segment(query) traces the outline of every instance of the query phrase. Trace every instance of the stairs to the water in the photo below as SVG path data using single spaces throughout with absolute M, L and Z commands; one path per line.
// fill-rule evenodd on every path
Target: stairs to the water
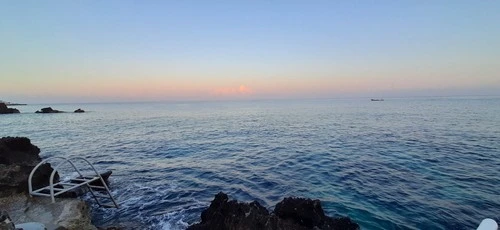
M 80 157 L 65 158 L 56 156 L 44 160 L 34 167 L 29 176 L 28 180 L 29 194 L 32 196 L 40 196 L 51 197 L 52 203 L 54 203 L 56 197 L 69 191 L 79 188 L 86 188 L 91 194 L 99 206 L 107 208 L 119 208 L 119 206 L 109 190 L 108 186 L 106 185 L 105 181 L 92 164 L 84 158 Z M 54 159 L 63 160 L 54 167 L 49 179 L 49 185 L 44 187 L 33 190 L 32 179 L 38 168 L 42 165 Z M 71 179 L 54 183 L 54 178 L 56 173 L 61 166 L 68 162 L 79 176 Z M 75 160 L 81 161 L 87 164 L 95 174 L 91 175 L 83 175 L 81 171 L 74 165 Z M 98 186 L 93 182 L 100 182 Z

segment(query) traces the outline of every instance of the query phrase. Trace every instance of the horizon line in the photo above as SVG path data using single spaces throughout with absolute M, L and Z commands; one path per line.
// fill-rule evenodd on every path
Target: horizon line
M 458 94 L 454 95 L 421 95 L 399 96 L 376 96 L 372 97 L 368 96 L 357 96 L 335 97 L 296 97 L 284 98 L 280 97 L 272 98 L 271 97 L 265 98 L 251 98 L 229 99 L 183 99 L 176 99 L 168 100 L 170 99 L 156 100 L 141 100 L 133 101 L 135 100 L 99 101 L 85 101 L 79 102 L 75 101 L 69 102 L 37 102 L 33 103 L 19 102 L 9 102 L 14 104 L 31 105 L 56 104 L 114 104 L 141 103 L 192 103 L 215 102 L 240 102 L 263 101 L 283 101 L 306 100 L 342 100 L 365 99 L 400 99 L 423 98 L 447 98 L 470 97 L 500 97 L 500 94 L 475 94 L 461 95 Z M 0 100 L 0 102 L 6 102 L 8 101 Z

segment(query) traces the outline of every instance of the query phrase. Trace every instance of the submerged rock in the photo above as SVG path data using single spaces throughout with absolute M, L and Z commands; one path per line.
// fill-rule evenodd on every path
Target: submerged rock
M 109 177 L 111 176 L 112 172 L 111 170 L 107 170 L 107 171 L 100 173 L 99 173 L 100 175 L 103 179 L 107 186 L 109 186 Z M 103 182 L 102 184 L 101 180 L 96 180 L 98 181 L 94 181 L 90 183 L 89 184 L 89 185 L 98 186 L 103 186 Z
M 80 109 L 75 110 L 74 113 L 84 113 L 85 111 L 79 108 Z
M 272 214 L 256 201 L 249 203 L 241 203 L 234 200 L 229 201 L 228 196 L 220 191 L 215 197 L 208 209 L 204 210 L 201 215 L 201 222 L 188 227 L 188 229 L 193 230 L 256 229 L 274 230 L 283 229 L 292 230 L 315 229 L 334 230 L 338 229 L 347 230 L 358 230 L 360 226 L 347 217 L 332 218 L 325 215 L 319 200 L 314 200 L 302 198 L 286 198 L 277 204 Z
M 22 137 L 2 137 L 0 140 L 0 197 L 9 195 L 13 193 L 26 192 L 28 191 L 28 178 L 31 171 L 41 160 L 39 155 L 40 149 L 32 144 L 28 138 Z M 48 179 L 53 170 L 49 163 L 47 163 L 40 166 L 32 179 L 33 188 L 37 188 L 48 185 Z M 56 173 L 55 181 L 59 179 Z
M 6 104 L 4 103 L 0 103 L 0 114 L 6 114 L 19 113 L 21 112 L 17 109 L 13 108 L 8 108 Z
M 34 112 L 37 113 L 63 113 L 63 111 L 55 110 L 50 107 L 45 107 L 47 108 L 42 108 L 41 110 Z
M 79 197 L 89 192 L 87 188 L 82 186 L 83 187 L 78 187 L 76 188 L 61 194 L 57 197 L 68 198 L 74 198 Z M 99 173 L 102 178 L 103 178 L 104 182 L 108 187 L 109 185 L 109 177 L 111 176 L 112 172 L 113 171 L 109 170 L 102 173 Z M 89 183 L 89 185 L 96 186 L 103 186 L 103 183 L 99 180 Z M 81 181 L 77 181 L 73 179 L 70 179 L 70 182 L 74 183 L 78 183 Z M 99 191 L 103 191 L 106 189 L 96 188 L 92 188 L 95 190 Z M 77 179 L 81 179 L 83 177 L 76 177 Z

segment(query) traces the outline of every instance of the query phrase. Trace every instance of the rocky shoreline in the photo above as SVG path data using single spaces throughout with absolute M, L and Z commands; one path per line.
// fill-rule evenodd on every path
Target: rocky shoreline
M 2 137 L 0 140 L 0 212 L 6 212 L 15 225 L 30 222 L 35 222 L 43 224 L 49 229 L 74 229 L 93 230 L 98 229 L 91 222 L 91 218 L 89 206 L 83 201 L 79 199 L 69 198 L 58 198 L 56 202 L 52 203 L 50 198 L 40 197 L 30 197 L 28 194 L 28 178 L 31 171 L 41 160 L 39 155 L 40 149 L 31 143 L 30 139 L 23 137 Z M 39 188 L 48 184 L 48 178 L 53 169 L 50 164 L 46 163 L 40 167 L 32 180 L 34 188 Z
M 121 226 L 117 227 L 98 228 L 92 224 L 89 204 L 76 198 L 86 191 L 72 191 L 63 198 L 58 198 L 54 204 L 49 198 L 39 197 L 29 197 L 28 192 L 28 177 L 31 171 L 41 160 L 39 155 L 40 149 L 31 143 L 27 137 L 1 137 L 0 142 L 0 212 L 2 213 L 0 227 L 4 220 L 16 224 L 31 222 L 36 222 L 45 225 L 48 230 L 55 229 L 61 230 L 66 229 L 72 230 L 119 229 L 134 229 L 134 227 Z M 255 229 L 276 230 L 280 229 L 299 230 L 311 229 L 332 230 L 344 229 L 349 230 L 359 229 L 359 225 L 347 217 L 329 217 L 324 214 L 320 201 L 303 198 L 285 198 L 275 206 L 274 210 L 270 212 L 256 201 L 249 203 L 242 203 L 235 200 L 229 200 L 229 196 L 221 192 L 215 196 L 208 208 L 201 213 L 201 222 L 193 224 L 187 228 L 193 230 Z M 35 189 L 49 184 L 47 179 L 53 170 L 50 164 L 47 163 L 40 167 L 32 181 Z M 106 179 L 111 175 L 111 171 L 100 174 Z M 4 216 L 10 216 L 7 220 Z
M 226 194 L 221 192 L 216 195 L 209 208 L 202 212 L 201 217 L 201 222 L 188 227 L 188 230 L 219 230 L 240 229 L 279 230 L 283 229 L 290 230 L 304 230 L 308 229 L 323 230 L 358 230 L 360 226 L 347 217 L 341 217 L 333 218 L 325 215 L 319 200 L 314 200 L 303 198 L 285 198 L 275 206 L 274 211 L 270 212 L 256 201 L 249 203 L 241 203 L 235 200 L 230 200 Z

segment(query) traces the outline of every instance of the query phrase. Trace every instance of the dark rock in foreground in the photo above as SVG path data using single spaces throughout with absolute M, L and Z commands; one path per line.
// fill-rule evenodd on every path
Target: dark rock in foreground
M 43 108 L 40 110 L 35 112 L 38 113 L 63 113 L 63 111 L 55 110 L 50 107 L 45 107 L 47 108 Z
M 76 110 L 75 109 L 74 113 L 84 113 L 85 111 L 80 108 Z
M 201 222 L 197 224 L 192 225 L 187 229 L 194 230 L 204 230 L 255 229 L 276 230 L 280 229 L 295 230 L 315 229 L 332 230 L 354 230 L 359 229 L 359 225 L 355 223 L 348 217 L 333 218 L 325 215 L 319 200 L 314 200 L 302 198 L 286 198 L 277 204 L 273 213 L 269 213 L 268 210 L 255 201 L 250 203 L 240 203 L 234 200 L 229 201 L 228 196 L 221 192 L 216 195 L 209 208 L 202 212 L 201 217 Z
M 4 103 L 0 103 L 0 114 L 6 114 L 19 113 L 21 112 L 17 109 L 13 108 L 8 108 L 6 104 Z
M 31 171 L 41 160 L 39 155 L 40 149 L 32 144 L 28 138 L 22 137 L 4 137 L 0 139 L 0 197 L 20 192 L 28 192 L 28 177 Z M 36 173 L 32 179 L 33 188 L 37 188 L 48 185 L 48 178 L 54 169 L 47 163 L 39 167 Z M 58 180 L 58 175 L 56 174 L 56 180 Z

